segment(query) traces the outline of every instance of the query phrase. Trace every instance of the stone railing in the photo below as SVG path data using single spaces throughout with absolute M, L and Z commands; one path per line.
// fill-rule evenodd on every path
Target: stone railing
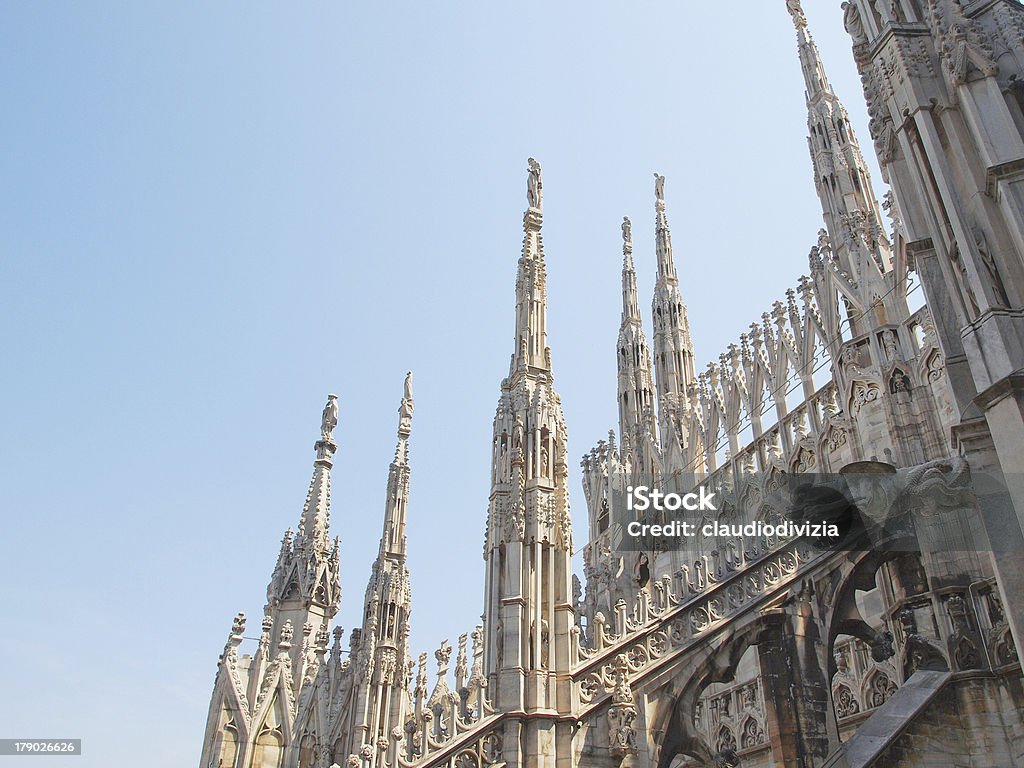
M 403 732 L 396 728 L 391 734 L 392 739 L 401 742 L 398 751 L 400 765 L 405 766 L 443 765 L 454 754 L 471 747 L 479 752 L 475 765 L 488 765 L 487 755 L 499 755 L 492 762 L 500 762 L 500 743 L 495 746 L 493 738 L 485 744 L 482 735 L 499 717 L 487 700 L 483 661 L 482 627 L 478 626 L 473 631 L 472 662 L 467 655 L 467 634 L 460 634 L 454 672 L 455 690 L 449 686 L 448 673 L 452 651 L 451 645 L 445 640 L 434 654 L 437 666 L 436 681 L 428 694 L 427 653 L 420 654 L 415 686 L 412 690 L 412 712 Z
M 651 607 L 649 597 L 642 591 L 631 614 L 622 600 L 617 607 L 615 627 L 610 631 L 602 617 L 595 621 L 595 648 L 575 647 L 573 679 L 577 683 L 582 716 L 608 703 L 618 681 L 625 674 L 633 685 L 638 678 L 701 642 L 705 637 L 729 623 L 742 613 L 760 604 L 779 588 L 787 587 L 825 554 L 803 541 L 795 540 L 731 573 L 729 577 L 710 585 L 700 593 L 658 612 Z

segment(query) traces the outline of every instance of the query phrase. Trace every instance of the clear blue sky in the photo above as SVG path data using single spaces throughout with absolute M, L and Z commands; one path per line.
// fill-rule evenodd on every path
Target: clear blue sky
M 196 765 L 217 660 L 236 610 L 257 626 L 281 535 L 301 514 L 325 394 L 338 392 L 341 408 L 333 497 L 333 529 L 343 540 L 341 625 L 355 627 L 378 536 L 404 372 L 417 378 L 409 541 L 414 597 L 412 644 L 424 651 L 471 628 L 480 613 L 491 420 L 512 345 L 514 283 L 528 155 L 543 162 L 551 344 L 570 434 L 576 539 L 586 540 L 586 518 L 575 461 L 615 424 L 614 347 L 620 313 L 620 218 L 631 215 L 645 317 L 653 281 L 653 171 L 663 172 L 679 270 L 701 365 L 716 357 L 803 273 L 822 218 L 812 184 L 795 35 L 783 0 L 721 3 L 587 1 L 540 3 L 7 2 L 0 7 L 0 251 L 0 503 L 5 529 L 0 585 L 5 621 L 0 637 L 0 737 L 82 737 L 82 767 Z M 836 1 L 806 0 L 807 12 L 833 80 L 871 155 L 861 92 Z

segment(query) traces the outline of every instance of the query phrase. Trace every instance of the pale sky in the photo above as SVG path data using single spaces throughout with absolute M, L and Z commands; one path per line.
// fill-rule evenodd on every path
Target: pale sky
M 587 539 L 577 460 L 616 425 L 614 359 L 620 312 L 621 219 L 631 216 L 644 317 L 648 325 L 654 270 L 653 171 L 663 173 L 676 258 L 700 368 L 716 358 L 804 273 L 822 216 L 812 182 L 795 34 L 783 0 L 710 3 L 568 1 L 543 3 L 178 2 L 5 3 L 0 9 L 0 246 L 4 258 L 0 284 L 0 502 L 7 533 L 0 580 L 6 619 L 0 637 L 0 738 L 83 738 L 80 766 L 169 768 L 197 764 L 216 665 L 236 611 L 246 612 L 255 635 L 282 534 L 300 518 L 326 393 L 340 396 L 331 524 L 343 547 L 341 626 L 355 627 L 378 540 L 404 373 L 416 373 L 408 547 L 413 591 L 412 644 L 419 653 L 472 628 L 481 613 L 491 422 L 512 347 L 515 281 L 529 155 L 543 163 L 550 345 L 569 430 L 576 545 Z M 874 169 L 862 97 L 837 1 L 805 0 L 811 28 Z

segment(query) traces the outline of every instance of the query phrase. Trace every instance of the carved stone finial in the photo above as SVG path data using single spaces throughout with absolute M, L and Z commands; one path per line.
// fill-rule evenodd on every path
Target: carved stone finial
M 444 676 L 447 672 L 449 665 L 452 651 L 452 647 L 447 640 L 443 640 L 440 647 L 434 653 L 438 668 L 438 677 Z
M 656 203 L 661 207 L 663 207 L 665 202 L 664 189 L 665 177 L 656 172 L 654 173 L 655 181 L 655 189 Z
M 318 651 L 326 651 L 328 645 L 330 641 L 330 634 L 326 626 L 322 626 L 318 631 L 315 638 L 315 646 Z
M 458 652 L 456 662 L 455 674 L 457 681 L 464 680 L 469 672 L 468 666 L 467 645 L 468 633 L 462 633 L 458 639 Z
M 623 254 L 632 253 L 632 243 L 631 222 L 629 218 L 624 216 L 622 226 L 621 224 L 623 243 Z

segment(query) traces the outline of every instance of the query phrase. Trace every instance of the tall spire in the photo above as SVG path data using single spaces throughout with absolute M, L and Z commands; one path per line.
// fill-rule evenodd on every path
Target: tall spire
M 559 397 L 555 391 L 545 329 L 546 295 L 544 263 L 540 234 L 542 207 L 540 164 L 529 160 L 528 208 L 524 217 L 525 236 L 516 285 L 516 347 L 509 376 L 503 380 L 493 425 L 492 468 L 484 558 L 488 561 L 484 616 L 487 640 L 484 657 L 490 695 L 499 710 L 568 714 L 571 688 L 569 674 L 571 630 L 575 623 L 571 579 L 572 532 L 569 511 L 567 433 Z M 503 759 L 510 765 L 522 765 L 527 758 L 519 749 L 525 745 L 552 758 L 542 764 L 554 767 L 556 752 L 565 747 L 548 726 L 538 722 L 522 725 L 522 734 L 504 742 Z
M 406 519 L 409 485 L 409 447 L 408 443 L 411 432 L 413 409 L 412 372 L 406 374 L 403 397 L 399 409 L 399 423 L 397 433 L 397 442 L 394 459 L 389 470 L 384 526 L 380 546 L 380 557 L 389 556 L 404 560 L 406 552 Z
M 514 351 L 510 373 L 532 369 L 551 370 L 550 351 L 547 346 L 546 329 L 546 269 L 541 231 L 543 219 L 543 206 L 541 166 L 535 159 L 529 157 L 527 190 L 528 206 L 523 218 L 524 238 L 521 257 L 519 261 L 516 288 L 516 347 Z
M 820 54 L 810 32 L 799 0 L 785 0 L 797 31 L 798 49 L 806 87 L 805 94 L 808 111 L 809 148 L 814 168 L 815 181 L 822 204 L 827 227 L 833 238 L 837 236 L 845 219 L 857 211 L 863 214 L 871 225 L 882 231 L 880 210 L 872 192 L 870 175 L 845 108 L 829 83 Z
M 805 97 L 808 105 L 824 94 L 832 94 L 832 90 L 830 85 L 818 50 L 808 28 L 807 20 L 802 8 L 800 0 L 787 0 L 787 7 L 797 31 L 799 54 L 806 85 Z
M 322 413 L 320 435 L 316 443 L 312 477 L 296 535 L 289 530 L 285 533 L 276 566 L 268 588 L 265 615 L 274 643 L 286 632 L 285 625 L 290 623 L 292 629 L 310 627 L 310 637 L 314 637 L 327 626 L 338 610 L 341 597 L 339 574 L 339 541 L 329 537 L 331 469 L 337 445 L 332 433 L 338 422 L 337 396 L 330 394 Z M 300 685 L 307 660 L 303 657 L 301 644 L 289 646 L 296 685 Z
M 354 754 L 364 743 L 377 744 L 383 739 L 386 743 L 392 729 L 406 723 L 406 699 L 403 674 L 407 658 L 411 593 L 409 573 L 406 563 L 406 519 L 410 477 L 408 441 L 410 437 L 413 412 L 412 372 L 406 375 L 403 396 L 398 411 L 397 443 L 394 458 L 389 469 L 383 526 L 378 556 L 373 564 L 365 595 L 362 614 L 364 621 L 351 661 L 356 685 L 353 691 L 351 709 L 355 732 L 350 749 Z M 386 757 L 375 750 L 369 758 L 369 768 L 376 768 Z
M 680 418 L 687 405 L 687 389 L 695 381 L 694 358 L 687 314 L 681 294 L 673 256 L 671 235 L 667 221 L 664 189 L 665 177 L 655 173 L 656 243 L 658 270 L 652 307 L 654 331 L 653 345 L 662 447 L 668 451 L 673 435 L 680 443 L 684 440 Z
M 300 520 L 299 531 L 301 539 L 311 545 L 326 549 L 329 545 L 330 487 L 330 474 L 337 445 L 333 438 L 333 431 L 338 423 L 338 409 L 337 396 L 330 393 L 322 415 L 320 439 L 315 443 L 316 456 L 310 487 Z
M 845 107 L 830 86 L 819 52 L 811 35 L 799 0 L 785 0 L 796 29 L 799 54 L 805 82 L 808 114 L 808 147 L 812 162 L 815 185 L 821 204 L 828 237 L 822 238 L 815 258 L 822 257 L 821 267 L 811 265 L 816 281 L 820 284 L 826 269 L 834 273 L 832 278 L 844 296 L 854 335 L 866 332 L 867 314 L 875 314 L 881 322 L 894 321 L 905 312 L 905 303 L 892 297 L 883 274 L 892 270 L 892 252 L 873 191 L 871 177 Z M 838 338 L 843 310 L 832 297 L 835 292 L 821 284 L 819 308 L 830 326 L 829 334 Z M 878 296 L 886 296 L 884 309 L 872 308 Z
M 640 316 L 635 268 L 632 256 L 633 248 L 631 228 L 631 220 L 624 216 L 622 225 L 623 251 L 622 286 L 623 298 L 622 324 L 640 321 Z
M 642 439 L 640 427 L 645 426 L 650 432 L 650 440 L 656 441 L 657 431 L 654 414 L 654 392 L 650 353 L 643 327 L 639 306 L 636 273 L 632 256 L 633 249 L 631 223 L 628 217 L 624 217 L 622 225 L 623 247 L 622 290 L 623 309 L 617 348 L 619 426 L 625 452 L 628 444 L 637 450 Z
M 655 172 L 656 220 L 656 249 L 658 264 L 658 281 L 665 280 L 677 284 L 678 280 L 672 253 L 672 241 L 667 219 L 664 192 L 665 177 Z

